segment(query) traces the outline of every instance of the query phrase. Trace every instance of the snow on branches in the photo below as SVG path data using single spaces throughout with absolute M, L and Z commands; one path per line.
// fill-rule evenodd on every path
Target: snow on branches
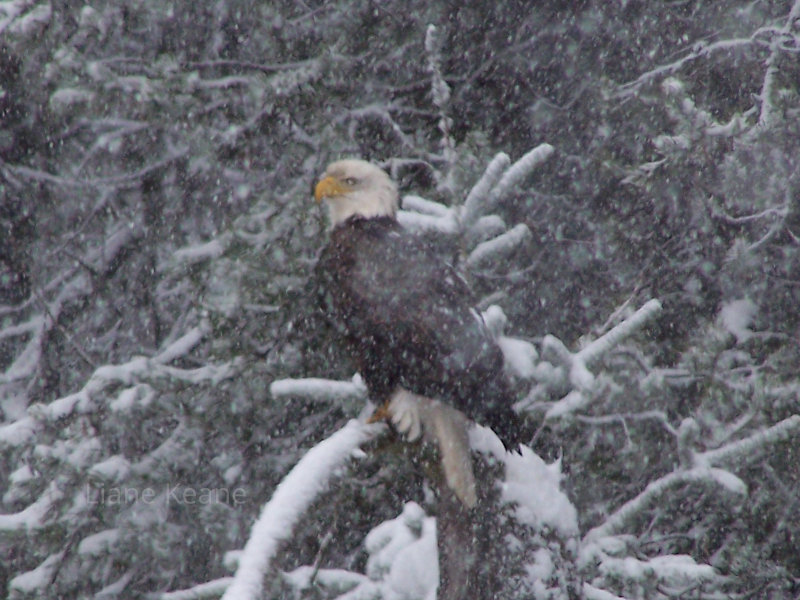
M 398 214 L 398 220 L 410 230 L 420 232 L 433 232 L 461 238 L 470 250 L 464 261 L 464 267 L 468 270 L 477 270 L 501 261 L 531 239 L 531 233 L 527 226 L 521 223 L 508 228 L 501 217 L 491 213 L 511 191 L 519 188 L 526 178 L 553 154 L 554 148 L 548 144 L 541 144 L 512 164 L 505 153 L 499 153 L 491 161 L 483 174 L 470 190 L 463 203 L 450 207 L 413 195 L 404 197 L 402 203 L 403 209 Z
M 368 426 L 352 420 L 341 430 L 309 451 L 277 488 L 271 500 L 264 508 L 259 518 L 254 525 L 248 542 L 239 558 L 239 566 L 231 584 L 223 595 L 223 600 L 255 600 L 261 596 L 262 583 L 271 560 L 277 550 L 278 543 L 290 537 L 294 525 L 302 516 L 309 505 L 327 486 L 330 478 L 345 461 L 352 456 L 362 443 L 374 435 L 379 426 Z

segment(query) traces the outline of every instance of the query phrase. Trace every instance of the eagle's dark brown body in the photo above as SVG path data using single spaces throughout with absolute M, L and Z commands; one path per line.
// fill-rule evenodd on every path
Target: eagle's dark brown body
M 515 449 L 522 440 L 519 419 L 511 408 L 513 399 L 503 374 L 503 356 L 474 307 L 472 295 L 466 283 L 422 241 L 406 233 L 396 220 L 389 216 L 368 218 L 353 216 L 334 227 L 329 244 L 322 253 L 317 268 L 323 291 L 325 310 L 337 323 L 373 399 L 382 404 L 399 386 L 420 395 L 443 401 L 459 409 L 472 419 L 493 429 L 508 448 Z

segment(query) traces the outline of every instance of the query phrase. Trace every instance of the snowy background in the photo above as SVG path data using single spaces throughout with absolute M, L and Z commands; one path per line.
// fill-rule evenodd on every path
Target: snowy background
M 534 598 L 793 598 L 800 595 L 800 379 L 800 1 L 567 2 L 229 1 L 210 3 L 111 0 L 91 3 L 0 1 L 0 587 L 12 598 L 322 598 L 431 599 L 458 597 L 458 572 L 470 573 L 472 597 Z M 434 449 L 357 421 L 369 407 L 363 386 L 316 311 L 312 265 L 327 236 L 324 216 L 311 198 L 311 185 L 329 161 L 347 155 L 378 161 L 399 181 L 404 198 L 401 220 L 461 267 L 503 349 L 523 413 L 537 437 L 522 456 L 506 456 L 485 428 L 469 432 L 481 505 L 470 513 L 446 495 Z

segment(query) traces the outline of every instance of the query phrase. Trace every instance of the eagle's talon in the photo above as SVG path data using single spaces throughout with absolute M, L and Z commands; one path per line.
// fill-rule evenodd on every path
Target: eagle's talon
M 375 409 L 375 410 L 372 414 L 366 421 L 367 424 L 373 424 L 386 421 L 387 422 L 392 419 L 392 415 L 389 409 L 389 402 L 386 402 Z
M 414 395 L 404 390 L 398 390 L 393 396 L 388 408 L 391 415 L 391 421 L 399 432 L 405 436 L 408 441 L 413 442 L 419 440 L 422 435 L 422 425 L 418 402 Z

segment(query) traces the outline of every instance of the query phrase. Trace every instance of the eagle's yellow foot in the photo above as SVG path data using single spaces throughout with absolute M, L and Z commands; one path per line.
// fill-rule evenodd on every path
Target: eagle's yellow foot
M 379 406 L 367 420 L 367 424 L 371 424 L 385 421 L 391 425 L 410 442 L 417 441 L 422 435 L 422 418 L 420 413 L 421 403 L 426 404 L 432 402 L 428 399 L 414 394 L 403 389 L 399 389 L 392 394 L 389 401 Z
M 366 421 L 367 424 L 372 424 L 384 421 L 388 421 L 392 418 L 392 414 L 389 409 L 390 402 L 386 402 L 378 407 L 373 413 Z

